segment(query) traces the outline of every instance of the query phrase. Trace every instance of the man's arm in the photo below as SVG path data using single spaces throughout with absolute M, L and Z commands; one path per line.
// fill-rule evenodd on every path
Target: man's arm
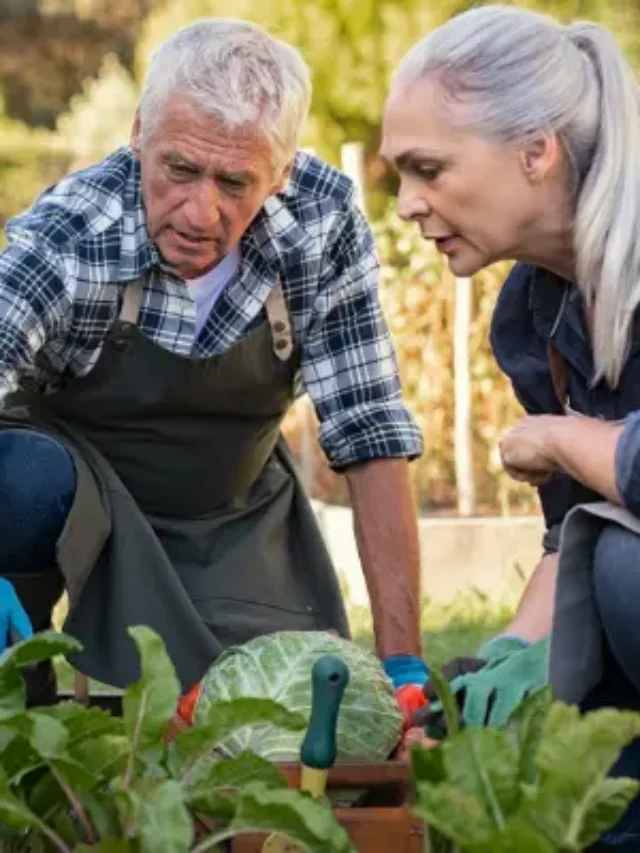
M 418 552 L 416 514 L 409 485 L 407 461 L 419 456 L 423 448 L 422 434 L 404 402 L 392 339 L 381 308 L 378 291 L 379 269 L 372 234 L 361 212 L 354 206 L 341 211 L 323 253 L 323 270 L 310 322 L 301 341 L 303 378 L 320 420 L 319 439 L 332 468 L 347 475 L 353 505 L 357 542 L 371 599 L 377 648 L 381 655 L 394 660 L 385 662 L 395 684 L 425 681 L 425 666 L 414 659 L 420 647 L 419 631 Z
M 67 320 L 69 300 L 62 278 L 58 273 L 55 260 L 31 245 L 11 244 L 0 253 L 0 411 L 3 407 L 4 399 L 17 388 L 21 375 L 32 369 L 37 353 L 49 338 L 60 332 Z
M 354 518 L 354 527 L 361 561 L 370 598 L 374 622 L 377 654 L 383 659 L 393 655 L 421 656 L 420 621 L 420 553 L 416 512 L 409 479 L 407 461 L 403 459 L 379 459 L 350 467 L 346 472 Z

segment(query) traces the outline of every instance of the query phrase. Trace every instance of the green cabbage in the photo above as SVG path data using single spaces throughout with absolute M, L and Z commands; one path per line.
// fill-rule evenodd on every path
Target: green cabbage
M 401 738 L 402 717 L 395 700 L 393 687 L 376 656 L 352 643 L 325 632 L 285 631 L 256 638 L 243 645 L 228 649 L 215 661 L 203 679 L 200 694 L 195 710 L 195 719 L 198 723 L 206 714 L 212 702 L 251 697 L 273 699 L 292 712 L 299 712 L 309 719 L 311 704 L 311 673 L 314 662 L 322 655 L 331 654 L 340 656 L 349 668 L 350 678 L 344 693 L 338 719 L 337 738 L 338 760 L 369 761 L 387 760 Z M 304 732 L 284 731 L 273 726 L 260 725 L 256 727 L 244 727 L 217 745 L 216 750 L 222 757 L 233 757 L 246 749 L 272 761 L 297 761 Z

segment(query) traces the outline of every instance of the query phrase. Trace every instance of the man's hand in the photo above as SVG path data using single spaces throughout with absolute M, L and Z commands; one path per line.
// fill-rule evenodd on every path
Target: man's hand
M 548 683 L 549 637 L 529 645 L 517 638 L 497 637 L 479 650 L 475 658 L 459 659 L 442 668 L 445 676 L 457 673 L 451 682 L 451 688 L 459 704 L 464 726 L 500 726 L 527 695 Z M 413 725 L 422 727 L 435 737 L 442 737 L 446 732 L 443 714 L 434 689 L 429 683 L 425 689 L 426 699 L 435 701 L 413 717 Z
M 429 677 L 429 672 L 425 663 L 419 657 L 398 655 L 386 658 L 383 662 L 384 669 L 394 686 L 397 704 L 403 715 L 405 732 L 410 728 L 412 718 L 426 703 L 424 689 Z
M 553 432 L 553 425 L 562 416 L 546 415 L 537 415 L 524 417 L 515 427 L 511 429 L 501 441 L 499 446 L 503 465 L 506 472 L 516 480 L 526 482 L 536 486 L 546 481 L 558 467 L 555 455 Z

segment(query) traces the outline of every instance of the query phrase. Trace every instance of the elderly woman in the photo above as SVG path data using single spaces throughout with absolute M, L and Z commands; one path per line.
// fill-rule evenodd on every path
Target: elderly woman
M 542 15 L 510 7 L 486 6 L 459 15 L 415 45 L 398 68 L 385 110 L 382 155 L 397 167 L 401 180 L 398 207 L 403 218 L 417 223 L 426 239 L 434 240 L 456 276 L 469 276 L 498 260 L 516 260 L 497 302 L 491 328 L 492 350 L 528 415 L 502 441 L 502 458 L 508 474 L 538 487 L 546 523 L 544 551 L 507 634 L 495 638 L 470 661 L 455 661 L 447 669 L 463 692 L 466 724 L 500 723 L 522 697 L 550 677 L 556 696 L 589 708 L 605 704 L 640 709 L 640 318 L 640 241 L 636 238 L 640 214 L 640 95 L 634 76 L 609 32 L 593 23 L 560 24 Z M 640 777 L 640 759 L 632 746 L 617 769 Z M 640 850 L 638 834 L 629 849 Z M 623 840 L 620 832 L 608 841 Z

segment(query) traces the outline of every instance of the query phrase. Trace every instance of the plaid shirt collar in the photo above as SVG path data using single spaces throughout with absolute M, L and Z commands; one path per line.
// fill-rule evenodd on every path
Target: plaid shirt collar
M 270 196 L 244 235 L 241 242 L 243 257 L 259 259 L 273 272 L 285 267 L 287 255 L 306 251 L 313 243 L 312 238 L 300 225 L 290 211 L 278 196 Z M 124 282 L 135 278 L 149 271 L 154 267 L 160 267 L 168 274 L 176 277 L 175 272 L 164 263 L 147 231 L 146 218 L 142 193 L 140 164 L 130 148 L 121 150 L 128 152 L 131 159 L 131 168 L 122 197 L 123 205 L 121 255 L 117 281 Z M 282 194 L 289 194 L 286 187 Z

